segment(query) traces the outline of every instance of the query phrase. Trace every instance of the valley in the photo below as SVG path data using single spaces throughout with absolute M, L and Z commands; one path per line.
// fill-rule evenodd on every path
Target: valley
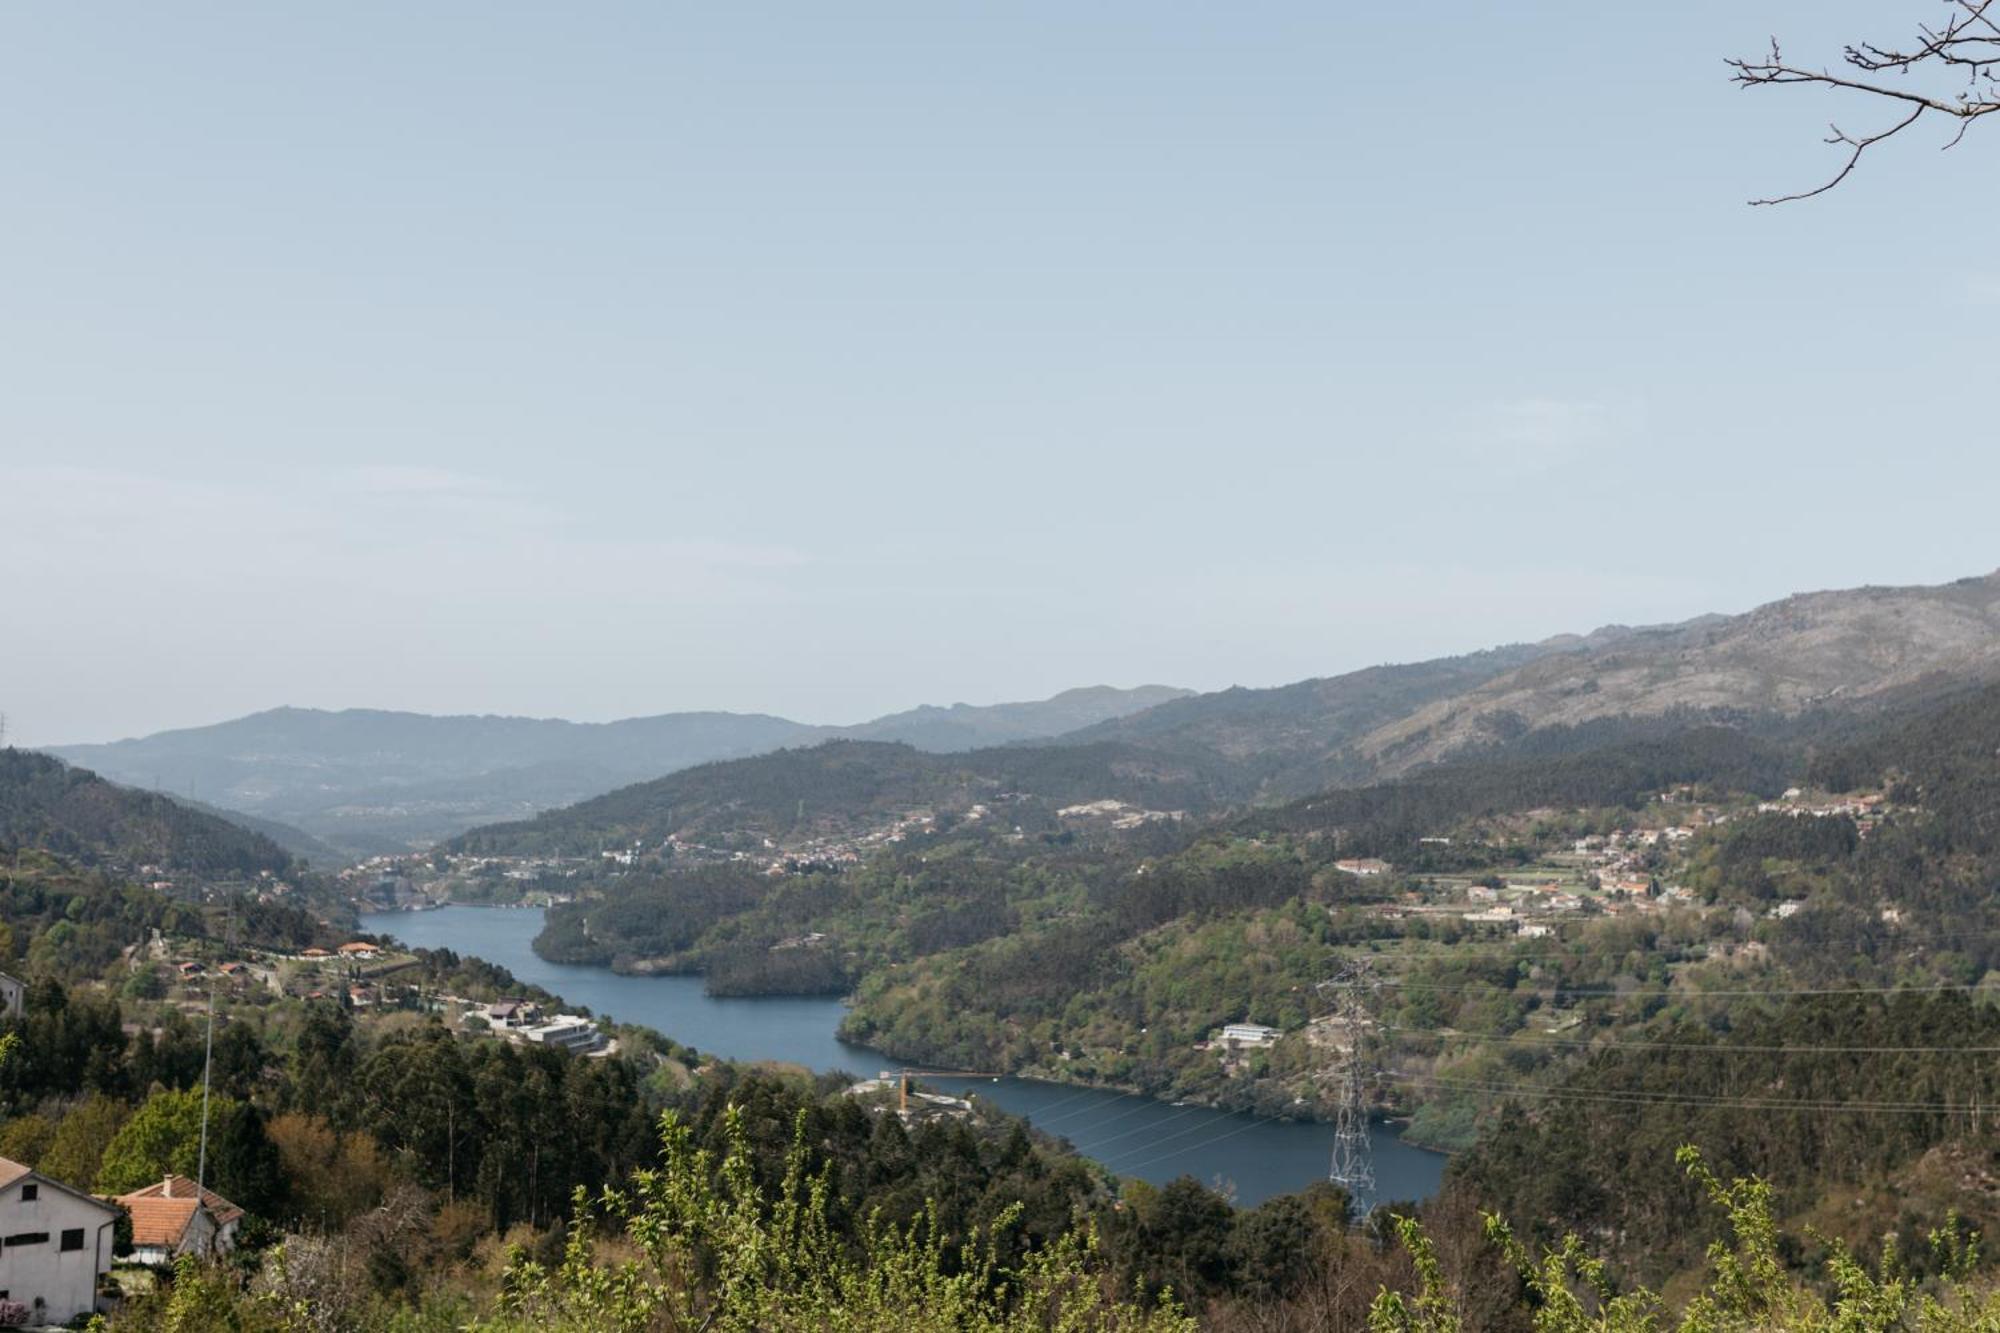
M 1673 1152 L 1691 1132 L 1720 1169 L 1782 1179 L 1781 1208 L 1857 1241 L 1881 1225 L 1884 1196 L 1925 1225 L 2000 1223 L 1967 1160 L 1987 1134 L 1978 1108 L 2000 1094 L 1988 1061 L 1965 1057 L 2000 1041 L 1989 990 L 2000 970 L 1999 835 L 2000 690 L 1977 651 L 1912 679 L 1901 648 L 1873 652 L 1874 684 L 1830 695 L 1758 695 L 1498 729 L 1416 766 L 1355 762 L 1364 736 L 1458 710 L 1669 641 L 1674 662 L 1729 639 L 1729 621 L 1693 629 L 1621 632 L 1455 667 L 1398 668 L 1258 699 L 1194 695 L 1053 740 L 942 752 L 850 737 L 702 764 L 434 843 L 315 869 L 264 833 L 41 757 L 6 751 L 0 829 L 16 849 L 2 905 L 28 966 L 87 995 L 108 991 L 184 1044 L 207 991 L 223 990 L 229 1040 L 303 1051 L 300 1024 L 346 1013 L 353 1059 L 399 1062 L 438 1043 L 603 1065 L 638 1104 L 688 1107 L 761 1081 L 883 1113 L 898 1102 L 896 1070 L 917 1069 L 913 1115 L 991 1137 L 1019 1117 L 1049 1161 L 1074 1161 L 1116 1199 L 1184 1188 L 1245 1220 L 1332 1186 L 1351 1202 L 1411 1199 L 1439 1226 L 1474 1199 L 1500 1203 L 1530 1237 L 1610 1229 L 1605 1251 L 1641 1281 L 1669 1282 L 1702 1259 L 1664 1220 L 1685 1199 Z M 1221 741 L 1214 717 L 1255 729 L 1293 707 L 1332 708 L 1344 747 L 1310 761 L 1325 783 L 1297 796 L 1262 741 Z M 1370 1175 L 1326 1180 L 1342 1126 L 1360 1118 Z M 1754 612 L 1751 638 L 1788 624 L 1813 641 L 1828 618 L 1824 598 L 1798 613 Z M 2000 597 L 1984 580 L 1904 595 L 1912 606 Z M 526 1005 L 554 1032 L 493 1017 Z M 70 1085 L 38 1064 L 27 1087 Z

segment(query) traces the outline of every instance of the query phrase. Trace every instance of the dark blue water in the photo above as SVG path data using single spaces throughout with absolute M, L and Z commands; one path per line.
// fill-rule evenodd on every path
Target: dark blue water
M 776 1061 L 870 1076 L 897 1065 L 876 1050 L 840 1041 L 834 1034 L 845 1010 L 839 1001 L 825 998 L 719 998 L 706 995 L 702 978 L 690 976 L 627 977 L 602 968 L 554 964 L 541 959 L 530 947 L 543 922 L 541 910 L 452 907 L 429 912 L 364 915 L 362 929 L 396 937 L 412 947 L 447 948 L 501 965 L 523 980 L 619 1021 L 648 1026 L 705 1053 L 742 1061 Z M 1078 1151 L 1117 1172 L 1161 1183 L 1185 1174 L 1228 1189 L 1240 1204 L 1250 1205 L 1325 1178 L 1331 1149 L 1331 1127 L 1165 1103 L 1141 1096 L 1020 1079 L 973 1080 L 926 1078 L 941 1089 L 973 1092 L 1071 1143 Z M 1436 1190 L 1445 1158 L 1401 1143 L 1392 1126 L 1373 1132 L 1379 1200 L 1424 1198 Z

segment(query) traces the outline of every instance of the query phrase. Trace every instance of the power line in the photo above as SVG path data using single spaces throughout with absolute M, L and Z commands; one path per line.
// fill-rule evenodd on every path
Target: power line
M 1600 943 L 1579 937 L 1555 937 L 1535 946 L 1508 940 L 1478 939 L 1453 943 L 1419 939 L 1417 943 L 1437 945 L 1429 950 L 1367 948 L 1373 944 L 1395 945 L 1414 938 L 1403 934 L 1335 945 L 1384 960 L 1436 961 L 1471 955 L 1509 957 L 1527 961 L 1548 957 L 1569 958 Z M 1797 940 L 1793 943 L 1848 944 L 1878 943 L 1889 946 L 1925 946 L 1952 947 L 1968 941 L 2000 939 L 2000 930 L 1954 931 L 1947 935 L 1914 935 L 1901 926 L 1885 929 L 1881 935 L 1869 936 L 1851 932 L 1831 940 Z M 1677 951 L 1701 956 L 1689 960 L 1698 962 L 1713 957 L 1702 953 L 1709 941 L 1668 941 L 1648 947 L 1640 944 L 1601 948 L 1604 955 Z M 1617 918 L 1610 918 L 1588 924 L 1617 924 Z
M 1197 1134 L 1214 1128 L 1214 1124 L 1197 1124 L 1174 1134 L 1126 1149 L 1103 1160 L 1107 1166 L 1119 1159 L 1137 1152 L 1148 1151 L 1191 1134 Z M 1193 1150 L 1196 1145 L 1188 1145 L 1179 1149 L 1175 1149 L 1173 1155 Z M 1227 1116 L 1228 1113 L 1217 1111 L 1218 1116 Z
M 1922 1114 L 1979 1113 L 1979 1104 L 1847 1101 L 1710 1094 L 1627 1092 L 1534 1087 L 1529 1085 L 1484 1082 L 1423 1075 L 1390 1075 L 1384 1075 L 1389 1082 L 1432 1087 L 1447 1091 L 1475 1091 L 1506 1095 L 1624 1105 L 1661 1105 L 1873 1114 L 1901 1113 Z
M 1204 1150 L 1225 1140 L 1286 1118 L 1276 1115 L 1259 1118 L 1248 1124 L 1237 1126 L 1210 1139 L 1199 1141 L 1118 1169 L 1121 1174 L 1132 1174 L 1165 1160 Z
M 1872 1046 L 1830 1046 L 1809 1044 L 1751 1045 L 1728 1042 L 1703 1043 L 1693 1042 L 1594 1040 L 1528 1037 L 1517 1034 L 1487 1034 L 1456 1032 L 1398 1025 L 1383 1025 L 1381 1031 L 1433 1037 L 1446 1043 L 1459 1040 L 1526 1047 L 1543 1046 L 1597 1050 L 1668 1051 L 1773 1054 L 2000 1054 L 2000 1046 L 1922 1046 L 1900 1045 Z
M 1620 990 L 1604 988 L 1588 989 L 1566 986 L 1559 982 L 1542 982 L 1515 989 L 1531 992 L 1552 988 L 1568 997 L 1585 998 L 1687 1000 L 1711 998 L 1773 998 L 1799 996 L 1867 995 L 1921 995 L 1941 993 L 2000 993 L 2000 983 L 1977 982 L 1867 987 L 1732 989 L 1710 989 L 1665 991 L 1641 989 Z M 1489 995 L 1494 991 L 1511 989 L 1494 985 L 1474 986 L 1444 984 L 1406 978 L 1384 978 L 1381 984 L 1406 989 L 1423 989 L 1442 992 Z
M 1089 1146 L 1079 1145 L 1079 1151 L 1090 1156 L 1096 1156 L 1108 1145 L 1131 1137 L 1135 1134 L 1161 1129 L 1166 1125 L 1194 1114 L 1213 1109 L 1208 1107 L 1195 1106 L 1187 1108 L 1152 1125 L 1144 1125 L 1106 1140 L 1100 1140 Z
M 1147 1094 L 1131 1091 L 1125 1091 L 1095 1106 L 1086 1105 L 1051 1117 L 1048 1112 L 1058 1106 L 1064 1106 L 1104 1090 L 1089 1088 L 1082 1092 L 1061 1099 L 1047 1107 L 1031 1111 L 1012 1112 L 1045 1124 L 1070 1119 L 1078 1115 L 1087 1114 L 1093 1110 L 1104 1109 L 1129 1098 L 1140 1097 L 1149 1102 L 1158 1100 Z

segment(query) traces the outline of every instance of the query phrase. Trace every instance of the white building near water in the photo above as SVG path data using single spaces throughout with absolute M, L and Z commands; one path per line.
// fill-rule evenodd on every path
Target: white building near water
M 579 1053 L 595 1051 L 604 1044 L 603 1036 L 591 1020 L 575 1015 L 555 1015 L 546 1022 L 518 1029 L 518 1035 L 527 1042 L 557 1046 Z
M 120 1212 L 115 1206 L 42 1175 L 20 1163 L 0 1157 L 0 1297 L 27 1306 L 31 1325 L 60 1324 L 95 1311 L 97 1285 L 112 1263 L 115 1225 Z

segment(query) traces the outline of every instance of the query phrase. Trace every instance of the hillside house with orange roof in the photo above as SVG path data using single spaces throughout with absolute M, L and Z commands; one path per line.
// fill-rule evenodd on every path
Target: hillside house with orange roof
M 244 1210 L 211 1190 L 201 1188 L 189 1177 L 169 1174 L 158 1183 L 116 1197 L 115 1202 L 130 1212 L 133 1227 L 132 1256 L 137 1263 L 165 1264 L 186 1253 L 199 1256 L 224 1254 L 232 1250 Z

